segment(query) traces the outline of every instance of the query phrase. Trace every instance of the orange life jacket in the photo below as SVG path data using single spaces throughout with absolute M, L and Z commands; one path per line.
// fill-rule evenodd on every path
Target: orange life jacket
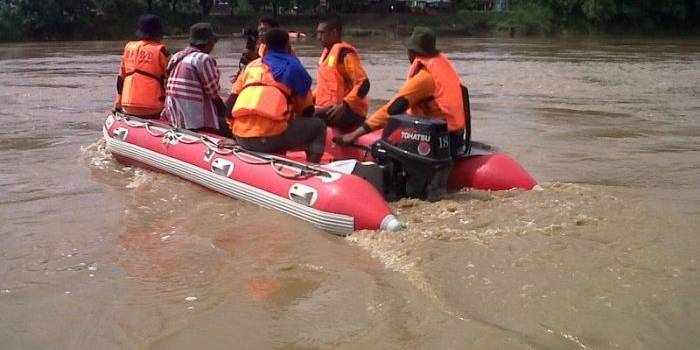
M 232 110 L 231 126 L 235 135 L 241 137 L 252 137 L 273 136 L 268 134 L 269 130 L 282 131 L 286 130 L 286 125 L 291 113 L 290 103 L 291 91 L 289 87 L 275 80 L 268 66 L 263 63 L 261 57 L 248 64 L 243 74 L 243 85 Z
M 128 42 L 125 47 L 123 57 L 123 61 L 125 73 L 121 97 L 121 106 L 126 107 L 156 109 L 162 109 L 164 104 L 165 94 L 164 83 L 165 72 L 160 63 L 161 61 L 160 56 L 163 49 L 164 45 L 158 42 L 145 40 Z
M 348 49 L 357 54 L 357 50 L 351 45 L 345 42 L 341 42 L 333 45 L 333 47 L 329 50 L 325 48 L 318 62 L 317 81 L 317 86 L 315 94 L 316 101 L 315 104 L 320 107 L 326 107 L 343 102 L 345 96 L 353 89 L 353 81 L 347 81 L 338 68 L 339 56 L 342 50 Z M 356 113 L 363 116 L 367 114 L 368 108 L 368 99 L 365 97 L 354 101 L 348 106 Z
M 408 73 L 408 78 L 412 77 L 422 69 L 426 69 L 434 81 L 435 87 L 434 96 L 434 101 L 443 114 L 439 116 L 433 115 L 429 115 L 418 106 L 412 106 L 407 112 L 408 114 L 419 115 L 424 115 L 445 118 L 447 122 L 449 132 L 465 129 L 466 121 L 469 116 L 465 114 L 463 97 L 462 96 L 460 79 L 456 71 L 446 57 L 441 53 L 433 57 L 416 57 L 411 66 Z
M 267 48 L 266 44 L 261 42 L 260 44 L 259 42 L 258 52 L 257 50 L 258 54 L 259 57 L 263 57 L 267 50 Z

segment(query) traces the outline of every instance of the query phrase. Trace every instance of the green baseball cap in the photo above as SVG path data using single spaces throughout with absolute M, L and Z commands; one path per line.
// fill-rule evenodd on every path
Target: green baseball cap
M 191 26 L 190 31 L 190 44 L 195 45 L 201 45 L 206 44 L 210 42 L 215 42 L 219 40 L 216 34 L 214 34 L 212 27 L 210 23 L 203 22 L 201 23 L 197 23 Z
M 433 30 L 427 27 L 415 26 L 411 36 L 405 43 L 406 48 L 415 52 L 419 55 L 424 56 L 436 56 L 439 52 L 436 48 L 435 44 L 436 42 L 436 36 Z

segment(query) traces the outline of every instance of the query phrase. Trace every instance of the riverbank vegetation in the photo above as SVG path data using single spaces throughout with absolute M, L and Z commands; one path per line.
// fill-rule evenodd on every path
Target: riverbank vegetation
M 312 30 L 316 17 L 328 12 L 341 13 L 348 24 L 348 33 L 358 35 L 372 35 L 385 33 L 404 34 L 414 25 L 430 25 L 440 32 L 461 35 L 467 34 L 546 35 L 562 33 L 697 34 L 700 16 L 699 1 L 695 0 L 477 0 L 433 1 L 371 0 L 360 1 L 340 0 L 228 0 L 0 0 L 0 41 L 118 39 L 130 38 L 133 34 L 136 20 L 139 15 L 147 12 L 156 13 L 162 17 L 169 34 L 184 34 L 192 23 L 203 20 L 212 21 L 221 33 L 238 32 L 244 26 L 251 26 L 261 13 L 271 13 L 281 17 L 282 22 L 302 30 Z
M 495 21 L 499 29 L 508 29 L 520 34 L 544 33 L 548 34 L 569 31 L 581 33 L 621 33 L 644 34 L 667 33 L 682 34 L 697 33 L 699 18 L 698 1 L 694 0 L 512 0 L 511 12 Z

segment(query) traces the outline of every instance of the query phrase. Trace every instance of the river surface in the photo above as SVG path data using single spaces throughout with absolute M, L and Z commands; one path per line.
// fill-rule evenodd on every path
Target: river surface
M 0 44 L 0 267 L 0 349 L 648 349 L 699 349 L 700 345 L 700 83 L 700 40 L 685 38 L 572 38 L 554 39 L 452 38 L 438 41 L 471 89 L 474 139 L 498 146 L 526 167 L 546 189 L 541 193 L 460 191 L 435 204 L 406 199 L 391 205 L 407 227 L 397 233 L 359 232 L 346 238 L 329 235 L 291 217 L 223 196 L 174 177 L 120 165 L 101 147 L 101 125 L 115 95 L 115 78 L 123 42 Z M 399 40 L 373 39 L 356 40 L 371 80 L 371 110 L 390 98 L 403 81 L 408 63 Z M 223 74 L 222 88 L 229 89 L 228 77 L 235 72 L 242 40 L 223 39 L 214 52 Z M 294 43 L 304 64 L 313 71 L 320 50 L 313 40 Z M 182 39 L 166 42 L 173 52 L 184 46 Z

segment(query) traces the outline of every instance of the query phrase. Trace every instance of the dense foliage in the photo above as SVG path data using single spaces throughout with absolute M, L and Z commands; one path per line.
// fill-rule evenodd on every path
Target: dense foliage
M 554 32 L 564 29 L 607 32 L 617 30 L 653 31 L 657 29 L 682 28 L 697 28 L 698 20 L 698 0 L 511 0 L 512 12 L 508 23 L 516 30 L 523 33 L 542 32 Z M 476 1 L 462 0 L 458 3 L 472 3 Z
M 59 0 L 0 0 L 0 41 L 121 38 L 129 36 L 133 33 L 136 18 L 142 13 L 151 12 L 161 15 L 170 33 L 181 33 L 193 22 L 214 14 L 224 22 L 228 16 L 252 16 L 264 12 L 285 16 L 313 15 L 319 12 L 320 0 Z M 514 34 L 553 33 L 568 30 L 584 32 L 641 31 L 651 32 L 658 29 L 671 29 L 676 31 L 697 30 L 699 15 L 700 0 L 454 0 L 450 4 L 417 10 L 409 7 L 406 1 L 394 0 L 328 0 L 329 10 L 340 12 L 417 12 L 423 15 L 448 10 L 444 16 L 450 16 L 456 22 L 469 19 L 469 13 L 487 13 L 491 18 L 489 30 L 505 30 Z M 493 9 L 500 8 L 504 3 L 511 11 L 503 13 L 491 13 Z
M 125 37 L 133 34 L 138 16 L 147 12 L 157 13 L 163 17 L 167 26 L 178 28 L 207 16 L 214 5 L 216 0 L 41 0 L 0 0 L 0 41 L 25 40 L 103 39 Z

